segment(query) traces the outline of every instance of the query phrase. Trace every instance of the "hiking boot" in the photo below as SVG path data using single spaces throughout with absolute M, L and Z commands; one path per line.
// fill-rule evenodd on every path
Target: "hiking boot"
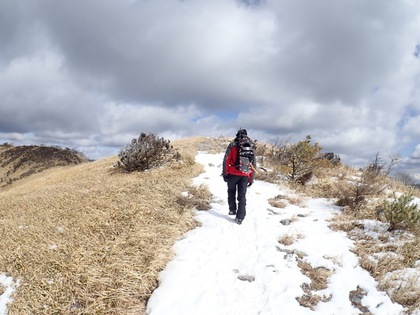
M 236 215 L 236 211 L 232 210 L 229 210 L 229 215 Z
M 236 218 L 235 220 L 238 225 L 240 225 L 242 223 L 243 219 Z

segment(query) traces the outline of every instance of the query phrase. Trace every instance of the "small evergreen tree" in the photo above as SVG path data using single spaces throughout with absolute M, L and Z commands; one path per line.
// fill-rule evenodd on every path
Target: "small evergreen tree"
M 320 167 L 320 151 L 323 149 L 317 143 L 311 144 L 311 136 L 307 135 L 305 140 L 291 145 L 287 147 L 282 158 L 285 164 L 287 172 L 286 176 L 291 180 L 299 183 L 303 185 L 312 177 L 314 171 Z
M 384 201 L 384 214 L 385 218 L 390 225 L 389 230 L 393 230 L 401 226 L 405 225 L 409 226 L 413 226 L 420 223 L 420 212 L 417 208 L 417 204 L 413 202 L 414 198 L 412 192 L 406 193 L 397 198 L 394 192 L 394 200 L 391 202 L 387 200 Z

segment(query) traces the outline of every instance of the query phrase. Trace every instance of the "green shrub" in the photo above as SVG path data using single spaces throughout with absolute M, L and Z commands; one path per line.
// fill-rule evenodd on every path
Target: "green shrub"
M 118 155 L 119 159 L 116 166 L 124 169 L 129 172 L 136 171 L 144 171 L 148 169 L 161 166 L 171 161 L 180 159 L 180 154 L 170 145 L 170 141 L 163 138 L 161 138 L 154 134 L 149 134 L 141 133 L 140 137 L 132 140 L 131 144 L 125 146 Z
M 413 226 L 420 223 L 420 213 L 417 207 L 419 206 L 415 203 L 413 203 L 414 198 L 412 193 L 406 193 L 397 198 L 396 199 L 395 192 L 393 201 L 384 200 L 384 213 L 385 218 L 390 225 L 389 230 L 393 230 L 400 227 L 409 226 Z
M 320 167 L 321 163 L 321 158 L 320 151 L 323 149 L 316 143 L 311 145 L 311 137 L 308 135 L 305 140 L 291 145 L 287 147 L 283 154 L 282 160 L 287 170 L 286 176 L 292 181 L 297 182 L 303 185 L 310 180 L 312 176 L 314 171 Z

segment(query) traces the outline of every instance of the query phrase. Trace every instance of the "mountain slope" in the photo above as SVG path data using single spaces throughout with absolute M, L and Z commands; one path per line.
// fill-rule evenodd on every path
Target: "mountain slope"
M 418 293 L 420 258 L 416 258 L 416 238 L 402 231 L 387 233 L 385 224 L 372 220 L 361 220 L 342 215 L 342 210 L 326 199 L 313 198 L 285 188 L 284 183 L 274 185 L 258 180 L 249 191 L 249 214 L 240 227 L 227 215 L 226 186 L 220 175 L 222 153 L 227 144 L 227 139 L 192 138 L 173 142 L 184 158 L 181 162 L 139 173 L 126 173 L 113 167 L 118 158 L 112 157 L 67 168 L 52 169 L 0 191 L 0 312 L 13 284 L 20 283 L 15 289 L 12 302 L 8 308 L 9 314 L 144 314 L 147 300 L 159 283 L 159 272 L 167 266 L 160 278 L 162 282 L 150 301 L 148 312 L 153 315 L 168 307 L 167 301 L 174 301 L 170 314 L 182 311 L 176 305 L 184 308 L 183 314 L 195 314 L 196 310 L 208 312 L 203 305 L 214 311 L 247 314 L 241 307 L 246 306 L 263 314 L 278 314 L 278 309 L 304 313 L 333 314 L 332 309 L 347 310 L 349 314 L 378 314 L 399 314 L 404 302 L 407 307 L 407 314 L 419 314 Z M 377 275 L 384 274 L 385 262 L 393 267 L 385 282 L 377 283 L 365 270 Z M 413 250 L 412 261 L 404 263 L 412 268 L 400 268 L 401 252 L 404 248 Z M 217 155 L 198 154 L 197 159 L 207 169 L 199 176 L 203 166 L 194 162 L 197 150 L 204 150 Z M 375 245 L 375 251 L 370 247 L 360 255 L 358 243 Z M 398 299 L 399 303 L 392 303 L 385 293 Z M 334 231 L 339 224 L 347 233 Z M 209 189 L 214 197 L 209 208 Z M 208 211 L 193 212 L 194 208 Z M 172 257 L 174 248 L 178 256 Z M 201 224 L 202 228 L 191 230 Z M 174 277 L 171 271 L 177 270 Z
M 180 152 L 184 157 L 183 161 L 169 166 L 144 172 L 125 173 L 115 168 L 116 156 L 67 168 L 61 168 L 27 180 L 21 184 L 0 192 L 0 272 L 20 282 L 13 295 L 13 302 L 9 307 L 9 314 L 80 314 L 141 314 L 147 299 L 156 285 L 157 275 L 171 257 L 173 242 L 181 235 L 196 225 L 193 216 L 191 200 L 187 204 L 182 197 L 182 193 L 190 190 L 191 181 L 201 170 L 201 166 L 193 162 L 198 143 L 204 139 L 179 141 Z M 0 282 L 0 293 L 4 292 Z
M 15 182 L 32 175 L 56 167 L 63 166 L 76 165 L 88 162 L 87 159 L 82 156 L 77 152 L 71 149 L 55 147 L 30 145 L 26 146 L 15 146 L 7 144 L 0 145 L 0 187 L 4 187 L 10 185 Z

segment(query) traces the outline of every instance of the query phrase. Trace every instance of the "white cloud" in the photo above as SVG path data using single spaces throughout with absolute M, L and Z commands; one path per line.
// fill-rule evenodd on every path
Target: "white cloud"
M 243 127 L 262 138 L 284 137 L 299 141 L 309 134 L 324 147 L 355 161 L 374 152 L 393 153 L 410 147 L 419 138 L 420 88 L 420 58 L 414 57 L 415 47 L 420 44 L 420 7 L 417 0 L 394 2 L 352 0 L 343 4 L 324 0 L 316 2 L 211 0 L 195 1 L 157 0 L 151 1 L 83 0 L 34 2 L 29 0 L 15 1 L 7 0 L 0 3 L 0 28 L 8 31 L 0 33 L 0 41 L 5 48 L 0 53 L 0 129 L 3 140 L 22 138 L 31 141 L 66 142 L 88 148 L 121 146 L 142 131 L 158 133 L 169 137 L 234 135 L 237 128 Z
M 410 158 L 414 159 L 418 159 L 418 163 L 420 164 L 420 144 L 417 144 L 414 149 L 414 151 L 410 154 Z
M 28 58 L 21 58 L 13 60 L 0 74 L 0 96 L 2 103 L 0 110 L 0 131 L 7 132 L 41 132 L 45 130 L 52 130 L 64 132 L 81 131 L 89 132 L 94 129 L 97 121 L 95 117 L 101 102 L 101 98 L 90 91 L 84 90 L 77 86 L 66 74 L 62 67 L 62 57 L 47 52 Z

